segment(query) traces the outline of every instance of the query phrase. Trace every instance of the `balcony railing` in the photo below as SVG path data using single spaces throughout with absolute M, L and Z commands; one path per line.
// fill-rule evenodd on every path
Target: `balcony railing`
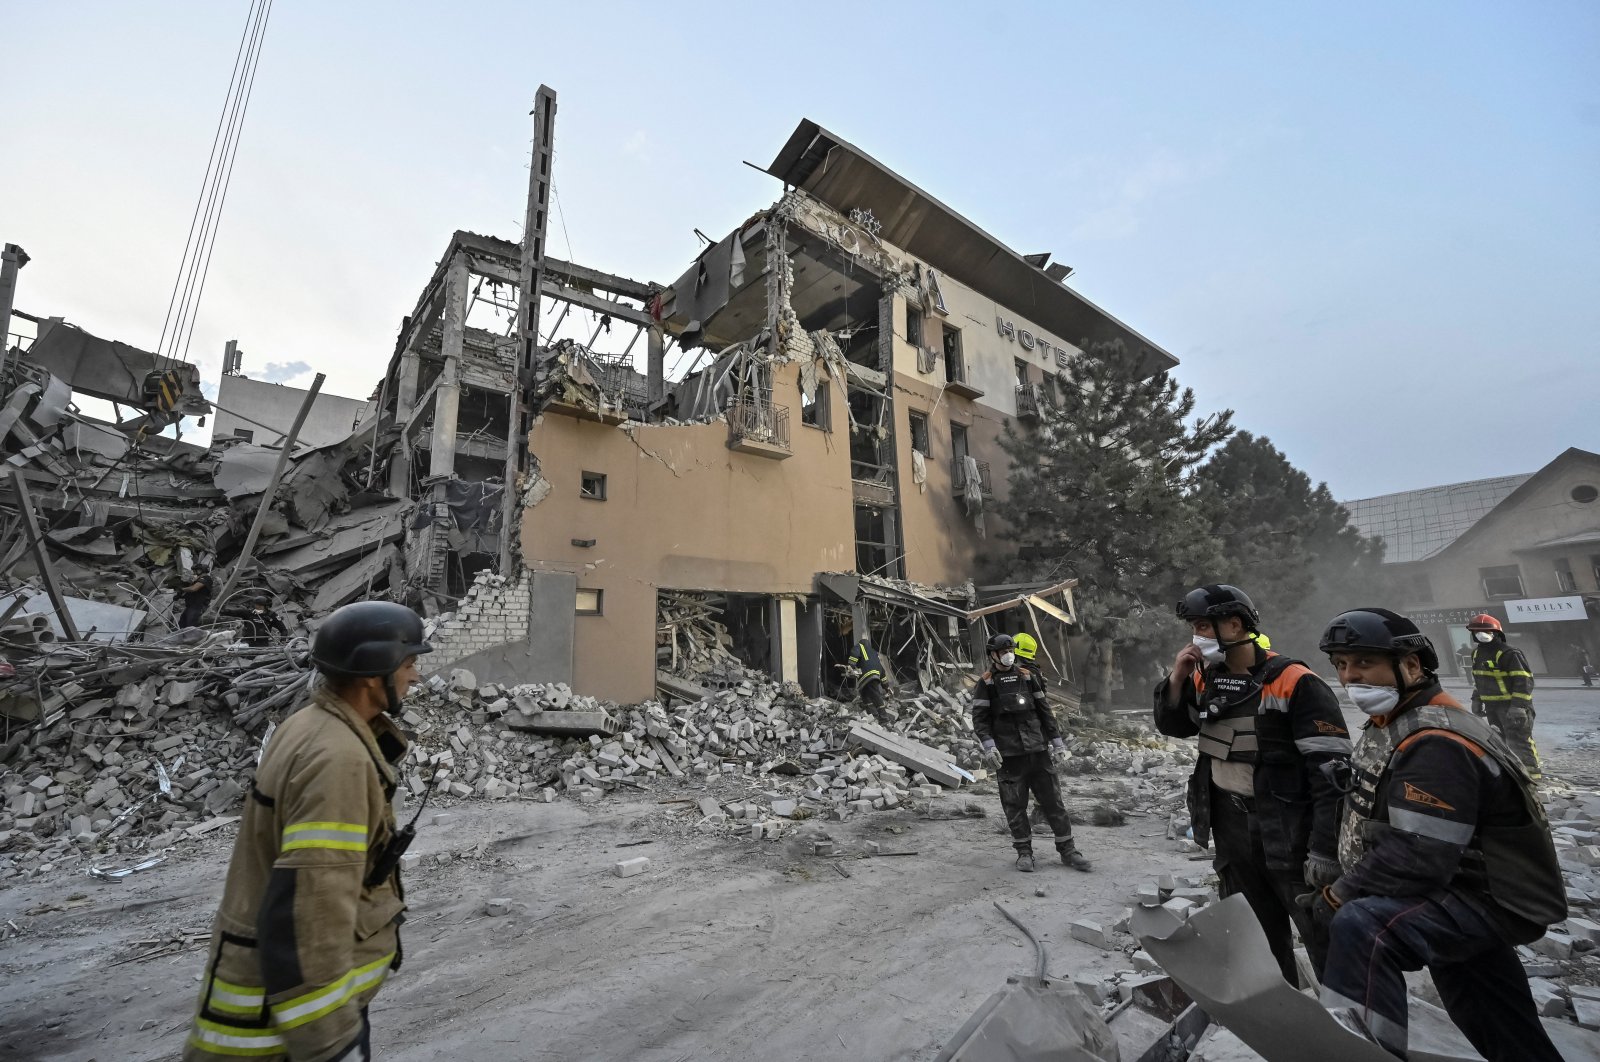
M 1016 391 L 1016 405 L 1018 418 L 1039 416 L 1041 411 L 1049 402 L 1040 384 L 1018 384 Z
M 729 445 L 732 449 L 778 457 L 790 456 L 791 448 L 788 407 L 758 400 L 743 400 L 734 402 L 728 409 Z
M 952 464 L 952 478 L 954 493 L 959 496 L 966 494 L 969 466 L 964 458 L 956 458 Z M 976 461 L 975 463 L 978 484 L 983 497 L 992 497 L 989 462 Z

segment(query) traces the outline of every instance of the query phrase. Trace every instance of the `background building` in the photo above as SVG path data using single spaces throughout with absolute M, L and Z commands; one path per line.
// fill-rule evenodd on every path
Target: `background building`
M 1535 674 L 1575 677 L 1586 660 L 1600 666 L 1600 455 L 1573 447 L 1533 474 L 1458 483 L 1343 503 L 1361 533 L 1383 537 L 1394 590 L 1391 606 L 1417 619 L 1441 651 L 1445 670 L 1458 675 L 1462 670 L 1455 651 L 1471 644 L 1464 625 L 1473 615 L 1486 612 L 1500 619 L 1512 644 L 1523 650 Z

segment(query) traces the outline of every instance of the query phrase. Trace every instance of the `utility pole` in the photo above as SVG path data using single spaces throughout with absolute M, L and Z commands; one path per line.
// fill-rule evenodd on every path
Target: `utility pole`
M 4 370 L 10 349 L 9 334 L 10 321 L 14 307 L 14 299 L 19 270 L 29 262 L 29 256 L 19 245 L 6 243 L 0 253 L 0 371 Z
M 520 562 L 518 513 L 522 478 L 529 465 L 528 440 L 531 429 L 534 398 L 541 364 L 540 326 L 547 218 L 550 202 L 554 120 L 557 106 L 557 93 L 546 85 L 539 86 L 532 114 L 534 123 L 529 186 L 523 235 L 519 300 L 517 378 L 511 394 L 499 568 L 501 575 L 515 577 L 514 566 Z

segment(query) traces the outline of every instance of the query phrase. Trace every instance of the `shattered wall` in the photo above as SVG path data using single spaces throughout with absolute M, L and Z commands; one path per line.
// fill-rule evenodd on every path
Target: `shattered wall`
M 571 682 L 572 660 L 573 589 L 570 577 L 524 571 L 515 580 L 486 571 L 480 572 L 455 612 L 441 616 L 430 627 L 429 641 L 434 650 L 421 662 L 426 673 L 435 674 L 465 667 L 483 682 Z
M 574 688 L 628 704 L 652 696 L 657 588 L 754 593 L 812 593 L 814 572 L 854 567 L 854 536 L 848 446 L 838 418 L 831 433 L 799 423 L 798 364 L 773 368 L 774 402 L 790 408 L 791 455 L 784 459 L 729 451 L 727 423 L 609 426 L 553 413 L 545 415 L 532 432 L 532 448 L 552 486 L 549 496 L 523 514 L 522 549 L 526 564 L 537 571 L 573 573 L 580 588 L 602 590 L 601 614 L 576 617 Z M 606 476 L 605 500 L 582 497 L 579 480 L 584 471 Z M 835 410 L 844 402 L 842 391 L 835 386 Z

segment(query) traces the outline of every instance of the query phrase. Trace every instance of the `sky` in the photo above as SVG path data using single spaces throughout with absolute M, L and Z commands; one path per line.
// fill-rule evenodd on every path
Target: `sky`
M 695 228 L 718 238 L 780 194 L 777 181 L 740 163 L 768 164 L 802 117 L 819 121 L 1023 253 L 1049 251 L 1076 269 L 1071 286 L 1175 355 L 1204 412 L 1224 408 L 1343 499 L 1538 469 L 1570 445 L 1600 450 L 1600 4 L 1576 2 L 1008 3 L 602 4 L 275 0 L 189 357 L 215 380 L 226 339 L 239 341 L 247 375 L 303 385 L 323 370 L 328 392 L 365 397 L 379 380 L 397 332 L 456 228 L 521 239 L 533 94 L 542 82 L 558 90 L 551 253 L 633 278 L 671 283 L 699 252 Z M 9 48 L 0 74 L 0 239 L 27 249 L 16 307 L 152 350 L 157 345 L 249 1 L 0 3 Z

